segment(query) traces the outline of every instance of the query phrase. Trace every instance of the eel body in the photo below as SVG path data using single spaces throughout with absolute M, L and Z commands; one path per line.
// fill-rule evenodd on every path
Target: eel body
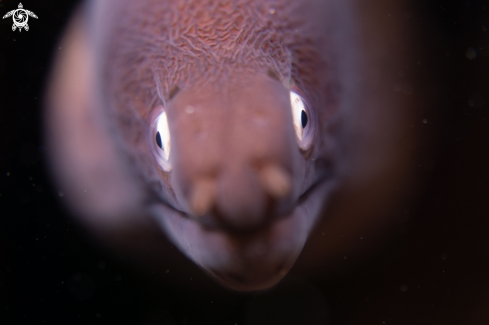
M 400 6 L 378 0 L 370 7 L 355 1 L 333 0 L 280 1 L 276 0 L 174 0 L 106 0 L 87 2 L 73 19 L 56 57 L 46 109 L 46 134 L 54 174 L 67 202 L 84 225 L 121 249 L 130 248 L 141 252 L 138 257 L 151 259 L 152 253 L 169 249 L 167 245 L 138 248 L 138 241 L 124 235 L 133 231 L 142 234 L 159 232 L 192 261 L 224 285 L 237 290 L 265 289 L 278 283 L 292 268 L 310 235 L 317 229 L 329 238 L 349 238 L 357 235 L 358 229 L 369 229 L 381 223 L 383 213 L 396 196 L 392 190 L 405 176 L 405 154 L 412 150 L 402 123 L 410 106 L 406 96 L 395 91 L 392 77 L 403 64 L 402 46 L 392 41 L 404 33 L 396 22 L 388 23 L 388 15 L 401 11 Z M 306 257 L 314 264 L 339 248 L 318 244 Z M 334 213 L 327 213 L 332 194 L 346 188 L 351 194 L 343 197 Z

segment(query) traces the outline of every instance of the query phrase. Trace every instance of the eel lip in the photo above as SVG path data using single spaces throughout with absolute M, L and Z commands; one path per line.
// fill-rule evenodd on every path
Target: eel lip
M 271 272 L 264 273 L 255 271 L 252 275 L 233 272 L 226 272 L 209 269 L 203 269 L 213 277 L 222 285 L 231 289 L 239 291 L 254 291 L 267 289 L 277 284 L 286 276 L 293 264 L 295 260 L 289 265 L 285 265 L 285 263 L 277 264 L 276 269 Z
M 254 234 L 261 229 L 269 227 L 276 221 L 290 216 L 292 211 L 299 205 L 306 201 L 311 194 L 329 178 L 325 175 L 316 181 L 293 202 L 287 205 L 285 209 L 281 209 L 279 213 L 274 213 L 274 216 L 262 224 L 257 227 L 242 228 L 229 226 L 217 220 L 221 218 L 215 218 L 219 213 L 214 209 L 202 215 L 184 212 L 172 206 L 168 206 L 180 215 L 180 217 L 188 219 L 199 224 L 207 230 L 212 231 L 220 231 L 228 233 L 232 235 L 240 237 L 242 236 L 246 237 Z

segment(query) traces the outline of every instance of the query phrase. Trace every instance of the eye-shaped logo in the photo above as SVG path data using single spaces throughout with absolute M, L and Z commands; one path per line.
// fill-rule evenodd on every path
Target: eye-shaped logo
M 13 21 L 12 30 L 14 31 L 18 28 L 20 33 L 22 29 L 23 27 L 27 32 L 29 29 L 29 27 L 27 23 L 28 21 L 28 16 L 30 16 L 37 19 L 39 17 L 32 12 L 28 10 L 23 9 L 23 6 L 20 2 L 17 9 L 9 12 L 3 16 L 3 19 L 7 18 L 11 16 L 13 17 Z

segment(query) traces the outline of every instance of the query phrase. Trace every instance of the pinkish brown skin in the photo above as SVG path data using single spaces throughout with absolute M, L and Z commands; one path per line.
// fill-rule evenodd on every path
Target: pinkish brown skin
M 355 6 L 346 1 L 206 1 L 108 0 L 90 2 L 82 18 L 75 21 L 65 41 L 66 54 L 60 56 L 58 67 L 54 72 L 48 112 L 48 140 L 52 146 L 52 159 L 58 179 L 66 192 L 66 198 L 89 227 L 111 238 L 122 229 L 148 227 L 148 218 L 154 218 L 168 237 L 184 254 L 226 286 L 245 291 L 268 288 L 281 280 L 294 264 L 336 184 L 348 173 L 369 176 L 360 179 L 361 186 L 378 181 L 379 170 L 394 164 L 396 173 L 404 168 L 397 161 L 395 129 L 404 107 L 386 94 L 379 101 L 374 92 L 367 94 L 357 80 L 371 75 L 360 68 L 361 57 L 356 54 L 362 47 L 354 18 Z M 149 115 L 160 104 L 167 110 L 171 137 L 171 172 L 162 171 L 151 154 L 146 139 Z M 289 96 L 290 87 L 298 87 L 305 95 L 316 115 L 318 128 L 312 146 L 306 150 L 299 150 L 293 128 Z M 292 192 L 284 198 L 272 199 L 257 179 L 262 167 L 271 163 L 279 166 L 291 174 Z M 216 189 L 215 205 L 202 217 L 194 216 L 189 205 L 189 192 L 200 178 L 212 179 Z M 387 139 L 374 127 L 387 120 L 385 132 L 395 137 Z M 351 142 L 359 133 L 365 144 L 360 151 Z M 400 105 L 395 115 L 385 114 L 388 105 Z M 364 159 L 362 166 L 348 163 L 347 159 Z M 340 125 L 346 125 L 344 132 L 335 132 Z M 185 111 L 188 106 L 195 108 L 191 115 Z M 361 119 L 366 116 L 372 120 L 366 123 Z M 377 160 L 368 160 L 372 153 Z

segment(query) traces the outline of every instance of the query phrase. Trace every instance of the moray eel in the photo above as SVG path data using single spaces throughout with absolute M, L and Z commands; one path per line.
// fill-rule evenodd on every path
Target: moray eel
M 374 34 L 376 29 L 365 30 L 359 17 L 360 6 L 351 1 L 195 0 L 107 0 L 87 2 L 74 19 L 58 51 L 48 94 L 46 135 L 54 174 L 68 204 L 89 229 L 114 240 L 126 229 L 147 229 L 157 227 L 182 253 L 225 286 L 242 291 L 265 289 L 277 284 L 292 268 L 312 231 L 322 218 L 332 194 L 347 175 L 356 175 L 361 184 L 381 184 L 392 175 L 392 157 L 397 157 L 396 124 L 403 109 L 401 103 L 394 115 L 385 108 L 396 104 L 390 95 L 379 96 L 379 85 L 384 83 L 382 68 L 363 69 L 371 55 L 359 32 Z M 383 50 L 381 42 L 373 48 Z M 386 170 L 379 179 L 379 170 Z M 380 135 L 378 125 L 384 125 Z

